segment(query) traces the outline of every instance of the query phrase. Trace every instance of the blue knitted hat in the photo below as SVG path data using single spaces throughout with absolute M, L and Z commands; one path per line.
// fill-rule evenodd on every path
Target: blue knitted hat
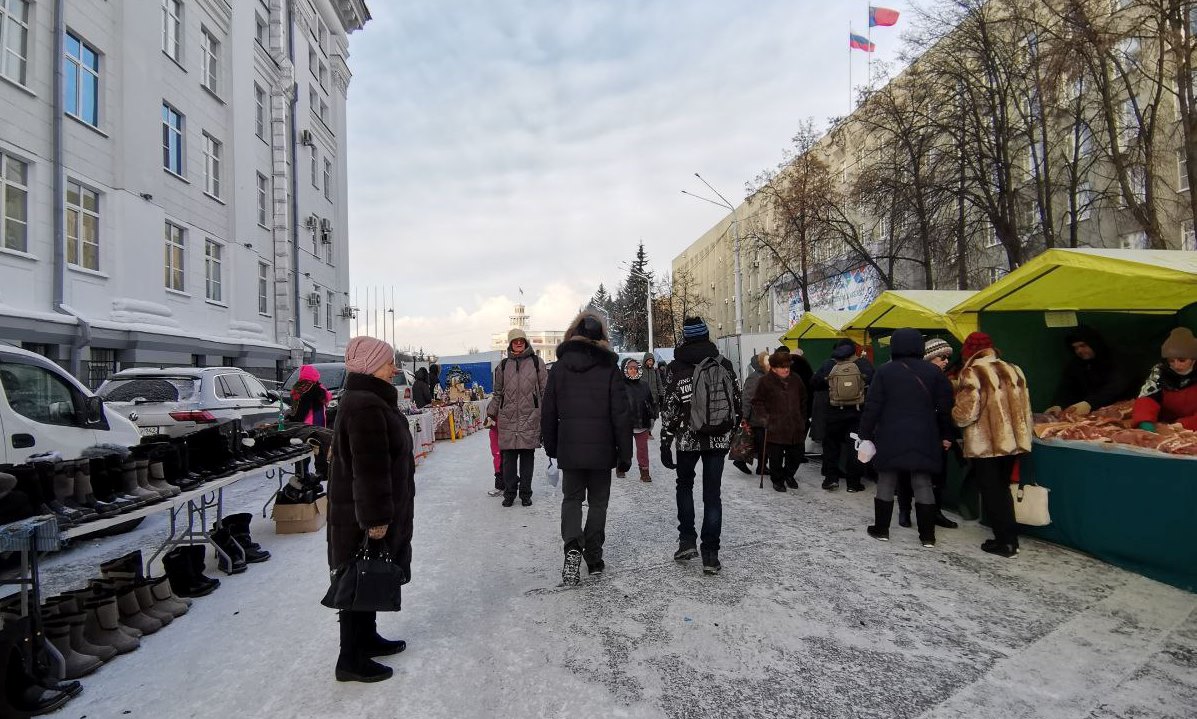
M 707 325 L 701 318 L 693 317 L 684 320 L 683 327 L 683 337 L 686 342 L 704 339 L 709 339 L 709 329 Z

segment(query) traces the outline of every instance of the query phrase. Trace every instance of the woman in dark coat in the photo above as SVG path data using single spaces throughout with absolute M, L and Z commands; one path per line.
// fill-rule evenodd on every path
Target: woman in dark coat
M 788 488 L 798 488 L 795 474 L 803 459 L 806 432 L 807 400 L 806 387 L 799 376 L 791 373 L 792 355 L 788 352 L 775 352 L 769 359 L 770 371 L 757 383 L 752 402 L 753 417 L 765 427 L 766 449 L 771 480 L 776 491 L 785 492 Z
M 398 412 L 396 388 L 390 382 L 395 374 L 394 351 L 389 344 L 372 337 L 354 337 L 346 348 L 347 375 L 334 429 L 333 464 L 328 490 L 328 561 L 333 571 L 351 559 L 367 539 L 382 541 L 410 578 L 411 546 L 415 486 L 413 444 L 407 420 Z M 371 682 L 384 680 L 392 676 L 392 669 L 371 660 L 375 658 L 404 651 L 406 642 L 385 640 L 377 634 L 375 612 L 340 611 L 340 653 L 336 667 L 336 680 Z
M 632 420 L 623 376 L 618 367 L 618 357 L 610 348 L 604 323 L 597 314 L 585 310 L 571 324 L 557 350 L 558 359 L 548 377 L 541 416 L 542 439 L 547 456 L 556 459 L 563 475 L 563 493 L 561 527 L 565 556 L 562 574 L 563 583 L 568 586 L 578 585 L 581 560 L 585 559 L 589 574 L 596 575 L 604 571 L 603 551 L 607 507 L 610 494 L 612 467 L 624 473 L 630 469 L 632 458 Z M 589 506 L 584 529 L 582 522 L 582 507 L 584 500 Z
M 425 368 L 419 368 L 415 374 L 416 382 L 413 384 L 412 395 L 413 402 L 417 408 L 423 408 L 430 404 L 432 400 L 432 393 L 428 378 L 428 370 Z
M 904 327 L 893 334 L 891 340 L 891 361 L 877 369 L 868 390 L 859 429 L 859 437 L 876 445 L 876 454 L 872 461 L 878 473 L 877 494 L 875 501 L 875 523 L 866 529 L 876 539 L 887 541 L 899 473 L 909 472 L 915 500 L 915 510 L 920 540 L 925 547 L 934 547 L 936 506 L 931 477 L 941 470 L 944 450 L 949 447 L 952 434 L 950 415 L 953 404 L 953 392 L 949 381 L 937 367 L 924 359 L 924 340 L 920 331 Z

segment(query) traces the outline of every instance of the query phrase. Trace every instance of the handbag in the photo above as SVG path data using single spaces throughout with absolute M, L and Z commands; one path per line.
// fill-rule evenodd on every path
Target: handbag
M 330 588 L 320 603 L 332 609 L 358 611 L 401 611 L 401 585 L 407 582 L 406 571 L 393 560 L 384 542 L 372 543 L 367 535 L 357 553 L 343 565 L 332 572 Z
M 1045 526 L 1051 524 L 1049 509 L 1049 489 L 1035 484 L 1010 484 L 1010 491 L 1012 496 L 1015 516 L 1017 523 L 1029 526 Z
M 755 458 L 755 448 L 751 429 L 741 425 L 737 430 L 733 438 L 729 451 L 730 460 L 744 462 L 752 462 Z

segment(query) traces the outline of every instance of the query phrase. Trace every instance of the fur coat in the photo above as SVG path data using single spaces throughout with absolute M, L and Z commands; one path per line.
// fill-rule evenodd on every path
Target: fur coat
M 966 361 L 959 375 L 952 418 L 956 425 L 963 429 L 963 452 L 967 458 L 988 458 L 1023 454 L 1031 451 L 1033 422 L 1026 379 L 1020 367 L 999 359 L 994 349 L 984 349 Z

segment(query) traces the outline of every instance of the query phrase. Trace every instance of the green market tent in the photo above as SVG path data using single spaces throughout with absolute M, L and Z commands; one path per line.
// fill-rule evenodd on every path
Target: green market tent
M 845 332 L 858 331 L 867 333 L 870 339 L 875 363 L 881 363 L 888 360 L 888 335 L 897 329 L 909 327 L 921 330 L 930 337 L 940 333 L 962 341 L 975 327 L 968 317 L 958 318 L 947 315 L 949 311 L 974 295 L 973 291 L 939 290 L 887 290 L 842 327 Z
M 810 364 L 816 369 L 830 357 L 836 343 L 843 338 L 850 338 L 859 344 L 865 344 L 864 332 L 845 333 L 839 328 L 857 314 L 853 311 L 813 310 L 803 314 L 802 319 L 781 337 L 781 341 L 793 350 L 801 346 L 804 355 Z

